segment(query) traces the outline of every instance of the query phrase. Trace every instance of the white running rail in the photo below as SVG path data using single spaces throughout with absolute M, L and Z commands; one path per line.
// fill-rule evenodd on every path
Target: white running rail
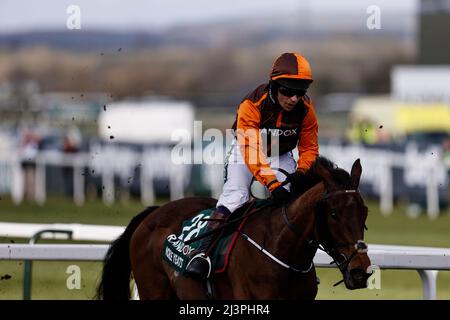
M 382 245 L 369 245 L 369 254 L 372 264 L 377 266 L 381 269 L 400 269 L 417 270 L 422 278 L 424 299 L 428 300 L 432 300 L 436 299 L 436 286 L 437 270 L 450 270 L 450 249 L 440 248 L 417 247 Z M 0 260 L 31 260 L 78 261 L 102 261 L 108 248 L 108 245 L 70 244 L 0 244 Z M 323 252 L 319 251 L 314 258 L 314 262 L 317 267 L 336 267 L 330 264 L 331 258 Z

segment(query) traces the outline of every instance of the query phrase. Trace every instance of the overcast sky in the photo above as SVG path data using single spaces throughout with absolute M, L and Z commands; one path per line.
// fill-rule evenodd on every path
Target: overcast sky
M 281 19 L 284 14 L 298 12 L 300 18 L 303 10 L 312 14 L 330 14 L 343 15 L 351 13 L 357 13 L 366 14 L 367 6 L 376 5 L 380 7 L 381 13 L 397 11 L 414 14 L 418 8 L 419 0 L 275 0 L 189 0 L 46 0 L 33 1 L 21 0 L 0 0 L 0 32 L 10 32 L 48 29 L 65 30 L 68 16 L 66 10 L 71 5 L 79 5 L 81 12 L 81 29 L 132 30 L 158 30 L 178 25 L 207 22 L 231 18 L 275 14 L 279 14 Z

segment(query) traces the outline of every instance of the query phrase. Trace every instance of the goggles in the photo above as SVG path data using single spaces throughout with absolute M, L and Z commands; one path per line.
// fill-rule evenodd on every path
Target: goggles
M 293 89 L 285 87 L 280 85 L 278 91 L 284 96 L 289 97 L 289 98 L 294 96 L 294 95 L 298 97 L 302 97 L 306 94 L 306 90 L 300 89 Z

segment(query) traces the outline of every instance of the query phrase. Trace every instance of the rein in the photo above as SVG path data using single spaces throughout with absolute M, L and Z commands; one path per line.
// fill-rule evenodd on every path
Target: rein
M 341 271 L 344 271 L 348 266 L 357 253 L 363 253 L 367 252 L 367 245 L 363 240 L 359 240 L 355 243 L 337 243 L 330 248 L 326 248 L 329 246 L 323 246 L 314 239 L 307 239 L 307 246 L 314 247 L 315 249 L 319 249 L 327 253 L 333 260 L 330 264 L 336 264 Z M 254 246 L 261 252 L 267 256 L 272 260 L 283 267 L 296 272 L 307 273 L 311 270 L 314 265 L 312 261 L 308 268 L 304 270 L 298 269 L 287 264 L 274 256 L 260 245 L 257 243 L 246 234 L 238 230 L 240 236 Z M 289 229 L 299 236 L 303 236 L 305 234 L 289 221 L 287 214 L 286 206 L 284 204 L 281 209 L 283 220 Z M 348 247 L 346 246 L 353 246 L 356 248 L 348 258 L 344 253 L 340 253 L 344 258 L 344 262 L 339 263 L 335 256 L 335 252 L 339 253 L 336 248 Z M 341 190 L 330 192 L 326 192 L 320 202 L 324 202 L 333 196 L 345 194 L 355 194 L 359 193 L 358 190 L 352 189 L 345 190 Z M 325 224 L 327 236 L 328 240 L 333 240 L 327 224 Z M 341 280 L 333 285 L 336 286 L 345 280 Z M 325 213 L 319 213 L 318 215 L 324 216 Z M 323 218 L 318 220 L 319 221 L 323 221 Z
M 334 260 L 329 264 L 336 264 L 342 273 L 348 266 L 357 253 L 363 253 L 367 252 L 367 245 L 363 240 L 359 240 L 355 243 L 336 243 L 329 248 L 328 245 L 333 239 L 329 230 L 328 226 L 324 221 L 326 213 L 323 211 L 318 213 L 318 222 L 322 221 L 323 226 L 318 226 L 326 233 L 327 245 L 322 245 L 313 239 L 307 239 L 307 246 L 326 252 Z M 273 261 L 286 269 L 305 274 L 311 271 L 314 265 L 312 260 L 308 268 L 303 270 L 293 267 L 277 258 L 242 231 L 236 230 L 242 238 L 257 248 L 262 253 L 267 256 Z M 272 205 L 270 202 L 248 213 L 253 207 L 255 200 L 252 200 L 253 202 L 241 217 L 228 221 L 217 228 L 185 242 L 186 245 L 197 241 L 214 233 L 221 231 L 226 227 L 234 223 L 242 220 Z M 346 190 L 339 190 L 331 192 L 326 192 L 319 203 L 323 203 L 332 196 L 348 194 L 359 194 L 359 191 L 355 189 L 348 189 Z M 296 226 L 289 222 L 285 205 L 283 205 L 281 209 L 283 220 L 289 229 L 299 236 L 303 236 L 303 232 L 296 227 Z M 348 246 L 353 246 L 356 248 L 349 257 L 342 253 L 338 252 L 337 248 L 347 247 Z M 335 253 L 337 253 L 344 257 L 344 261 L 340 263 L 335 257 Z M 333 285 L 336 286 L 345 281 L 343 279 Z M 288 178 L 281 184 L 284 185 L 290 182 Z M 277 169 L 280 171 L 285 171 L 281 169 Z M 281 172 L 287 175 L 287 172 Z
M 294 272 L 307 273 L 313 268 L 313 262 L 311 262 L 310 266 L 305 270 L 298 269 L 287 264 L 282 261 L 274 256 L 268 251 L 265 249 L 252 239 L 246 234 L 239 230 L 238 229 L 239 236 L 240 234 L 243 238 L 254 246 L 261 252 L 267 256 L 275 262 L 280 265 L 287 269 L 294 271 Z

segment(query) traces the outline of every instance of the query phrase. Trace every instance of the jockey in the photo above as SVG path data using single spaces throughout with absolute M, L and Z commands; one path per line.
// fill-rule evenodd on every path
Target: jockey
M 297 171 L 302 172 L 308 170 L 318 155 L 318 124 L 312 101 L 306 93 L 310 85 L 313 81 L 310 66 L 305 57 L 297 53 L 284 53 L 275 60 L 271 71 L 269 83 L 262 84 L 246 96 L 238 107 L 236 119 L 233 125 L 235 132 L 235 138 L 231 146 L 225 168 L 225 182 L 222 193 L 211 216 L 207 226 L 206 233 L 221 225 L 220 220 L 224 220 L 233 212 L 249 200 L 249 188 L 253 177 L 267 187 L 275 203 L 280 204 L 289 200 L 290 194 L 288 185 L 283 186 L 281 182 L 285 179 L 284 174 L 271 168 L 281 168 L 291 174 Z M 186 268 L 187 273 L 194 276 L 209 277 L 211 270 L 211 262 L 205 253 L 219 232 L 217 232 L 200 240 L 199 248 L 191 254 L 191 258 Z M 292 150 L 298 147 L 299 159 L 297 164 L 293 157 Z M 266 137 L 266 147 L 262 136 Z

